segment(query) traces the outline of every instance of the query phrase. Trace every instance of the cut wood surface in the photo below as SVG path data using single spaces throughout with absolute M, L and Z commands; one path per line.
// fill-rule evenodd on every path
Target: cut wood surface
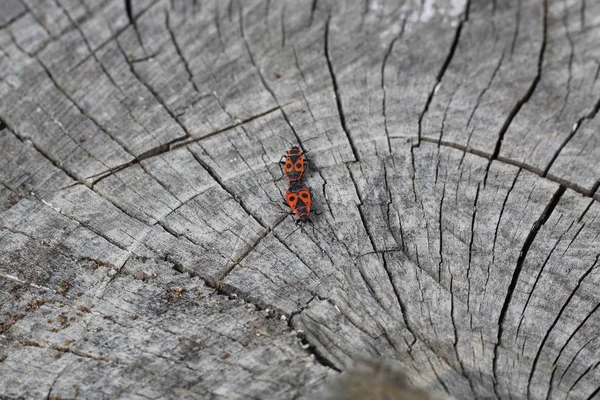
M 0 6 L 0 398 L 99 398 L 316 399 L 330 381 L 362 355 L 395 363 L 415 386 L 455 399 L 600 399 L 600 45 L 600 1 L 561 0 L 249 1 L 6 0 Z M 311 167 L 303 178 L 313 195 L 314 224 L 298 229 L 281 202 L 287 186 L 278 164 L 282 155 L 296 143 L 308 151 Z

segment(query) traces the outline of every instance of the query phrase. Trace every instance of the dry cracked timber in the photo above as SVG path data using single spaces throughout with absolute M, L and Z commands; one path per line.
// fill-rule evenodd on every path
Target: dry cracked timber
M 366 355 L 396 362 L 415 384 L 453 398 L 594 399 L 600 395 L 600 293 L 600 145 L 600 2 L 566 0 L 426 1 L 163 1 L 9 0 L 0 5 L 0 361 L 0 398 L 166 398 L 315 399 L 329 379 L 347 368 L 354 357 Z M 308 150 L 313 167 L 305 177 L 319 212 L 312 227 L 298 230 L 280 202 L 285 186 L 277 161 L 296 142 Z

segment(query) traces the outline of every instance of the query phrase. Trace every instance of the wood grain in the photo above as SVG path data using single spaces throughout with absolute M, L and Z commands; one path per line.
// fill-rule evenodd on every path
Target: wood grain
M 133 1 L 10 0 L 0 7 L 0 398 L 99 398 L 322 399 L 325 387 L 358 358 L 382 359 L 400 369 L 410 384 L 446 398 L 594 399 L 600 397 L 599 340 L 600 154 L 598 148 L 600 4 L 588 1 L 356 1 Z M 297 143 L 306 151 L 311 164 L 303 179 L 314 197 L 312 223 L 298 228 L 281 199 L 287 187 L 278 164 L 282 154 Z M 379 388 L 375 382 L 361 394 L 371 399 Z

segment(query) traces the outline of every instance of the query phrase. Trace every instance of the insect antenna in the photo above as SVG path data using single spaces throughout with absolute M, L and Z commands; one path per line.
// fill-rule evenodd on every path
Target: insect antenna
M 315 236 L 316 238 L 315 231 L 315 230 L 321 234 L 322 236 L 326 236 L 325 235 L 322 231 L 317 228 L 316 229 L 314 222 L 310 219 L 308 218 L 304 221 L 309 224 L 310 224 L 313 232 L 313 236 Z
M 283 242 L 284 242 L 288 239 L 287 238 L 294 234 L 297 230 L 302 228 L 302 226 L 301 225 L 297 225 L 299 226 L 295 229 L 285 237 L 282 241 Z
M 293 147 L 294 146 L 292 142 L 286 138 L 280 135 L 276 134 L 275 136 L 277 136 L 289 144 L 290 147 Z

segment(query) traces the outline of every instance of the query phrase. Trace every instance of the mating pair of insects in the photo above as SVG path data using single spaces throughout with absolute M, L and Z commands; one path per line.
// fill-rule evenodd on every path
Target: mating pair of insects
M 305 156 L 305 153 L 297 145 L 289 149 L 286 154 L 280 159 L 280 163 L 283 174 L 290 183 L 285 195 L 285 200 L 284 204 L 290 208 L 297 219 L 295 224 L 301 224 L 307 222 L 311 222 L 308 218 L 311 212 L 311 206 L 312 200 L 310 191 L 301 181 L 309 161 Z

